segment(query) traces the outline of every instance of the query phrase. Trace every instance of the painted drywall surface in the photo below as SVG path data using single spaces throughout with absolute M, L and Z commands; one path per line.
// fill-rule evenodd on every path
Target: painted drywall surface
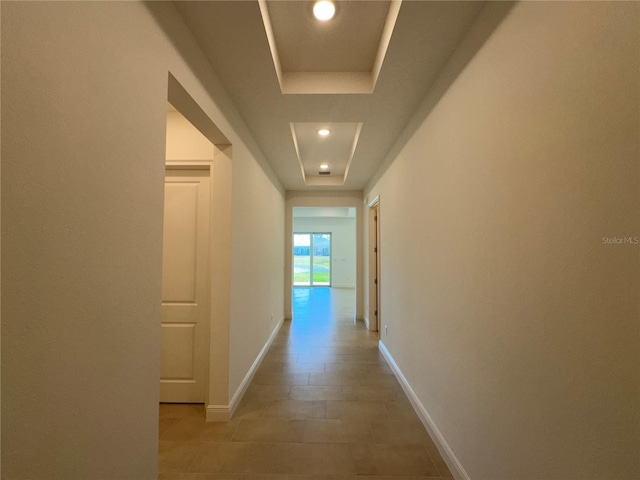
M 356 218 L 324 218 L 302 217 L 294 217 L 293 222 L 293 233 L 331 233 L 332 237 L 331 254 L 332 258 L 331 267 L 331 279 L 332 287 L 339 288 L 356 288 L 356 245 L 355 241 L 356 231 Z
M 639 5 L 635 3 L 522 2 L 515 7 L 444 94 L 377 184 L 364 193 L 370 198 L 380 195 L 382 274 L 382 320 L 389 328 L 386 345 L 471 480 L 519 479 L 571 480 L 602 479 L 631 480 L 639 478 L 638 347 L 639 225 Z M 627 243 L 615 244 L 611 237 L 628 238 Z
M 234 395 L 272 331 L 283 318 L 284 259 L 282 246 L 284 242 L 284 199 L 280 193 L 274 190 L 269 180 L 263 173 L 248 162 L 239 163 L 235 161 L 240 153 L 234 144 L 232 215 L 232 242 L 233 264 L 231 289 L 230 374 L 230 400 Z
M 236 132 L 244 130 L 216 78 L 171 3 L 157 2 L 148 6 L 132 2 L 2 2 L 2 154 L 2 303 L 2 460 L 2 478 L 157 479 L 157 411 L 160 341 L 162 202 L 165 153 L 167 74 L 170 70 L 238 149 L 234 161 L 258 178 L 273 177 L 258 166 Z M 283 211 L 282 188 L 272 182 L 262 187 L 268 194 L 254 200 L 264 214 Z M 282 242 L 282 230 L 268 230 L 270 243 Z M 245 273 L 241 267 L 231 267 L 239 282 Z M 236 319 L 252 331 L 252 318 Z M 166 20 L 160 29 L 158 17 Z
M 363 253 L 363 234 L 362 223 L 363 208 L 361 191 L 286 191 L 285 214 L 284 267 L 285 288 L 284 293 L 284 317 L 292 319 L 292 287 L 293 283 L 292 274 L 293 270 L 292 263 L 293 217 L 293 208 L 298 207 L 347 207 L 356 208 L 356 319 L 364 320 L 363 309 L 364 270 Z
M 213 144 L 201 133 L 179 112 L 170 111 L 167 113 L 166 138 L 166 160 L 171 161 L 176 160 L 180 161 L 189 160 L 194 161 L 209 160 L 213 160 Z

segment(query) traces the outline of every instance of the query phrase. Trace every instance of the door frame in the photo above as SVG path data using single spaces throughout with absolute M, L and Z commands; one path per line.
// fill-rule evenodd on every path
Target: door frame
M 174 76 L 168 71 L 168 81 L 167 96 L 162 102 L 168 102 L 212 143 L 212 158 L 205 160 L 197 160 L 187 157 L 168 161 L 165 157 L 164 167 L 177 166 L 184 168 L 192 168 L 205 167 L 210 169 L 211 202 L 210 207 L 210 305 L 209 366 L 207 399 L 205 405 L 207 421 L 229 421 L 238 403 L 237 395 L 231 396 L 229 375 L 230 357 L 231 279 L 232 220 L 232 178 L 233 146 L 231 142 Z M 158 349 L 158 368 L 160 360 Z
M 292 247 L 294 216 L 293 212 L 296 207 L 342 207 L 355 208 L 356 212 L 356 310 L 355 317 L 357 321 L 365 321 L 365 305 L 364 300 L 366 289 L 365 266 L 367 262 L 365 248 L 365 213 L 366 205 L 363 200 L 362 191 L 299 191 L 294 190 L 285 192 L 285 245 L 283 246 L 285 262 L 285 270 L 284 313 L 285 320 L 292 320 L 293 293 L 292 262 Z
M 381 327 L 381 264 L 380 260 L 381 256 L 380 239 L 380 196 L 377 196 L 368 203 L 368 271 L 368 323 L 368 327 L 369 331 L 378 331 L 380 337 L 382 328 Z

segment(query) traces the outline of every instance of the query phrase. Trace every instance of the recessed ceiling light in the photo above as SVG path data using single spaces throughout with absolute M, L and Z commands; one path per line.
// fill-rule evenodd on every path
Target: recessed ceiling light
M 314 15 L 317 19 L 321 21 L 325 21 L 329 20 L 334 17 L 335 11 L 335 6 L 333 2 L 328 0 L 319 0 L 314 4 L 313 11 Z
M 328 164 L 321 164 L 320 167 L 320 169 L 325 170 L 329 168 Z
M 328 136 L 331 133 L 329 129 L 323 128 L 321 129 L 319 129 L 317 133 L 321 136 L 324 137 Z

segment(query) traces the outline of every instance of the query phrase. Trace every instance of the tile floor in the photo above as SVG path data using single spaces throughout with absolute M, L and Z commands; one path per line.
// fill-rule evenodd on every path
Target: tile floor
M 354 290 L 322 288 L 295 288 L 294 293 L 294 320 L 284 323 L 231 421 L 227 423 L 206 423 L 202 405 L 160 404 L 159 480 L 354 480 L 359 479 L 384 480 L 451 479 L 451 474 L 377 347 L 377 333 L 369 333 L 362 323 L 353 321 Z

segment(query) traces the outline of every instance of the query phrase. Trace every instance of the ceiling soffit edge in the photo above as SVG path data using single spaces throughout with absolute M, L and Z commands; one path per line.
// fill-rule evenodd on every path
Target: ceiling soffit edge
M 373 94 L 387 51 L 401 6 L 403 0 L 390 0 L 387 14 L 381 29 L 375 57 L 370 71 L 288 71 L 282 66 L 281 57 L 276 38 L 278 36 L 274 28 L 267 0 L 258 0 L 260 11 L 268 42 L 276 74 L 282 94 Z M 287 46 L 279 45 L 281 49 Z

